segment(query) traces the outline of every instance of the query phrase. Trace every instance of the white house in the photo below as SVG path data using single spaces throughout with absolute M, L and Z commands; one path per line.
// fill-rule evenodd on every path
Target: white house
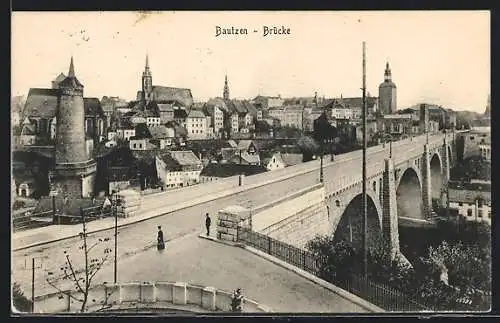
M 236 133 L 239 132 L 239 118 L 237 113 L 233 113 L 231 116 L 231 131 L 232 133 Z
M 150 143 L 148 138 L 139 138 L 131 137 L 129 141 L 129 146 L 130 150 L 143 150 L 141 151 L 147 150 L 151 150 L 155 148 L 155 145 L 154 145 Z
M 160 149 L 164 149 L 171 146 L 174 142 L 175 138 L 175 129 L 170 127 L 167 127 L 163 125 L 158 125 L 160 126 L 153 126 L 148 128 L 152 136 L 152 141 L 160 147 Z
M 168 151 L 168 152 L 156 155 L 155 158 L 155 163 L 158 176 L 163 182 L 165 188 L 183 187 L 199 183 L 200 173 L 203 167 L 202 163 L 192 151 Z
M 160 126 L 161 122 L 161 118 L 158 116 L 148 116 L 146 119 L 146 121 L 147 127 L 151 127 Z
M 449 208 L 456 211 L 461 218 L 468 222 L 483 222 L 491 225 L 491 218 L 492 214 L 491 209 L 491 184 L 485 183 L 468 183 L 464 184 L 450 183 L 448 194 Z
M 119 129 L 116 131 L 117 135 L 117 137 L 125 140 L 129 140 L 130 138 L 135 136 L 135 128 L 122 128 L 124 129 Z
M 198 110 L 191 110 L 188 115 L 186 119 L 186 128 L 188 137 L 194 139 L 203 139 L 207 138 L 207 120 L 205 115 L 202 111 Z
M 279 152 L 275 152 L 263 157 L 262 160 L 262 164 L 268 171 L 272 171 L 277 169 L 281 169 L 286 167 L 285 163 L 281 157 L 281 153 Z

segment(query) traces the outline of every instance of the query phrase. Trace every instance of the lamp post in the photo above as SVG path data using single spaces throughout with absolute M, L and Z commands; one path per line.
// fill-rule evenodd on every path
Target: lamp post
M 114 282 L 116 285 L 117 281 L 117 228 L 118 208 L 118 192 L 115 192 L 113 196 L 114 214 L 115 221 L 114 232 Z
M 320 183 L 322 183 L 324 182 L 323 161 L 323 141 L 321 146 L 320 163 L 320 179 L 319 177 Z
M 363 133 L 362 166 L 362 204 L 363 226 L 363 272 L 366 279 L 368 275 L 368 268 L 367 251 L 368 240 L 367 233 L 368 235 L 367 218 L 367 199 L 366 184 L 367 180 L 366 167 L 366 148 L 367 144 L 366 131 L 367 124 L 366 119 L 366 71 L 365 42 L 363 42 L 362 47 L 362 69 L 363 73 L 362 78 L 362 111 Z

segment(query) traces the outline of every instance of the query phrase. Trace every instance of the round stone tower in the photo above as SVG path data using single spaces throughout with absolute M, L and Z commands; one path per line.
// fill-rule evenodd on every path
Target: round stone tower
M 54 188 L 58 195 L 77 198 L 84 197 L 89 197 L 93 192 L 94 181 L 96 169 L 96 162 L 88 155 L 86 145 L 84 125 L 84 113 L 83 86 L 78 80 L 75 75 L 73 61 L 72 57 L 68 75 L 63 81 L 59 83 L 59 103 L 56 114 L 56 150 L 55 159 L 56 163 L 54 171 L 50 174 Z

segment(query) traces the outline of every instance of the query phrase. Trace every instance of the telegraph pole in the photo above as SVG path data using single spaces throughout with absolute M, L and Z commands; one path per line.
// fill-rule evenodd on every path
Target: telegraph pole
M 34 313 L 35 305 L 35 258 L 32 258 L 32 272 L 31 293 L 31 312 Z
M 362 103 L 363 103 L 362 110 L 363 134 L 362 135 L 363 144 L 362 153 L 362 203 L 363 225 L 363 256 L 364 263 L 363 270 L 366 279 L 368 273 L 367 254 L 367 250 L 368 240 L 367 236 L 368 232 L 367 227 L 367 204 L 366 181 L 366 148 L 367 144 L 366 131 L 367 124 L 366 119 L 366 64 L 365 43 L 364 41 L 362 46 L 363 52 L 362 68 L 363 72 Z

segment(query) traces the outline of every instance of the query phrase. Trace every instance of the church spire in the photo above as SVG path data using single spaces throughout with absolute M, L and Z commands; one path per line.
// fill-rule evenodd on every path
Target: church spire
M 384 75 L 384 79 L 387 83 L 388 82 L 392 81 L 392 75 L 390 67 L 388 62 L 386 62 L 386 67 Z
M 225 82 L 223 92 L 223 99 L 225 100 L 229 100 L 229 90 L 227 74 L 225 76 Z
M 148 69 L 149 69 L 148 54 L 146 54 L 146 59 L 145 68 Z
M 70 65 L 68 75 L 68 77 L 75 77 L 74 66 L 73 60 L 73 56 L 71 56 Z

